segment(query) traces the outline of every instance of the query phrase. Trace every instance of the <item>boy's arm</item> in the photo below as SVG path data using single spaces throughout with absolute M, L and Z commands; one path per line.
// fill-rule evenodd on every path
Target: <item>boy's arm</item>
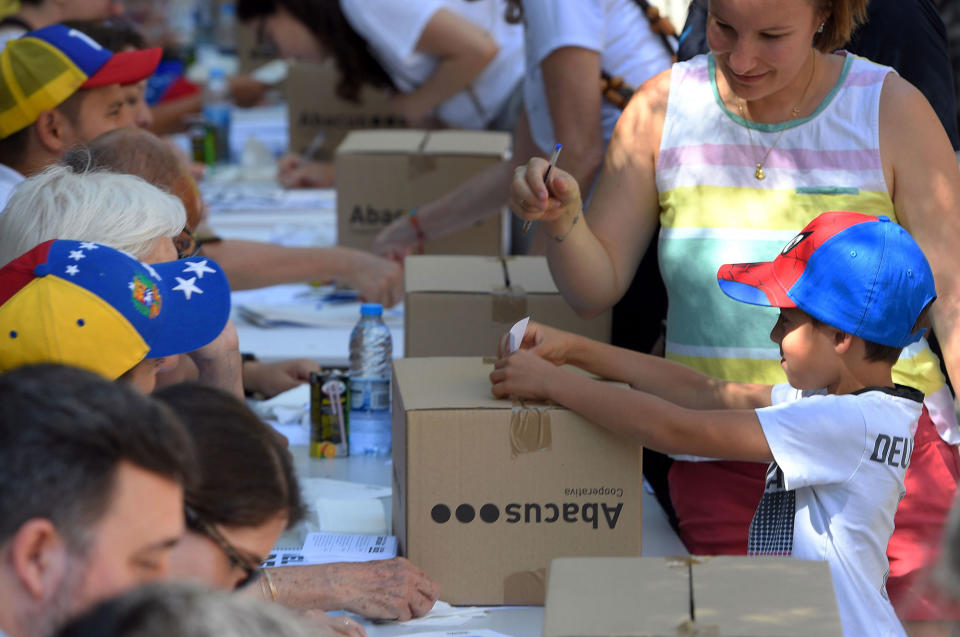
M 771 406 L 771 385 L 728 382 L 702 373 L 675 362 L 610 345 L 535 323 L 529 323 L 522 347 L 558 365 L 570 364 L 603 378 L 626 383 L 637 389 L 654 394 L 677 405 L 691 409 L 750 409 Z M 501 343 L 501 355 L 505 350 L 505 343 Z
M 521 350 L 497 362 L 491 377 L 494 396 L 536 400 L 549 400 L 575 411 L 594 423 L 618 434 L 634 437 L 650 448 L 669 454 L 681 453 L 742 461 L 771 462 L 773 457 L 755 411 L 747 409 L 716 410 L 706 411 L 685 408 L 642 391 L 628 390 L 554 366 L 530 352 Z

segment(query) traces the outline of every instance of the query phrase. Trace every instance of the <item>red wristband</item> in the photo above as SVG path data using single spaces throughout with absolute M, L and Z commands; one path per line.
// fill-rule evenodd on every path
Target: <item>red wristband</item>
M 413 228 L 416 234 L 418 246 L 417 253 L 422 255 L 424 252 L 424 244 L 426 240 L 426 236 L 422 229 L 422 228 L 416 215 L 416 211 L 412 211 L 408 214 L 407 218 L 410 224 Z

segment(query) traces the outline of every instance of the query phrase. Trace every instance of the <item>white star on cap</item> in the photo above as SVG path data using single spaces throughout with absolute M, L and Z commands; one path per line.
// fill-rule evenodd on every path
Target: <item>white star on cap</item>
M 95 243 L 89 242 L 82 242 L 79 244 L 81 249 L 94 250 L 99 248 L 99 245 Z
M 162 280 L 162 278 L 153 267 L 149 264 L 145 263 L 141 263 L 148 271 L 152 277 L 158 280 Z
M 81 250 L 76 250 L 74 251 L 70 251 L 68 258 L 78 261 L 86 257 Z
M 201 261 L 187 262 L 183 271 L 185 273 L 192 273 L 198 276 L 196 277 L 202 280 L 204 273 L 216 273 L 215 269 L 208 267 L 206 259 Z
M 172 290 L 184 292 L 186 300 L 190 301 L 192 293 L 202 294 L 203 292 L 200 288 L 195 285 L 196 277 L 192 277 L 189 279 L 185 280 L 179 277 L 174 277 L 178 283 Z
M 73 276 L 77 274 L 78 274 L 79 270 L 77 265 L 71 264 L 66 267 L 66 274 Z

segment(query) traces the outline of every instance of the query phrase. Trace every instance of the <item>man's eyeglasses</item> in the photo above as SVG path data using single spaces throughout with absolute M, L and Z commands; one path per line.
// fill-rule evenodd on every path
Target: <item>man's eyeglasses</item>
M 259 579 L 264 573 L 261 565 L 245 557 L 233 546 L 232 546 L 214 526 L 202 519 L 192 507 L 186 504 L 184 508 L 186 524 L 190 529 L 203 534 L 219 546 L 229 560 L 232 566 L 243 570 L 245 577 L 236 584 L 235 589 L 244 588 Z
M 195 233 L 185 229 L 172 240 L 178 254 L 178 258 L 182 259 L 199 255 L 202 243 L 198 239 Z

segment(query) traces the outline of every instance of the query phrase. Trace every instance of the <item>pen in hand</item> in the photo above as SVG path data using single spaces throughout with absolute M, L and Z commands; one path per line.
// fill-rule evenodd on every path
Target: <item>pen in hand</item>
M 547 169 L 544 174 L 544 183 L 546 184 L 550 173 L 552 169 L 556 164 L 558 159 L 559 154 L 562 148 L 562 144 L 558 143 L 556 144 Z M 527 234 L 532 224 L 532 220 L 525 220 L 522 227 L 522 234 Z

